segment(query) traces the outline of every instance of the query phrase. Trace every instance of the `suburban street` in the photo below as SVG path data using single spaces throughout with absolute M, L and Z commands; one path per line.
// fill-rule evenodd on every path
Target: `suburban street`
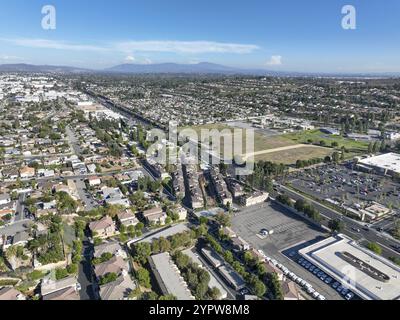
M 87 232 L 85 232 L 85 236 L 83 240 L 83 259 L 79 265 L 78 280 L 81 286 L 80 296 L 82 300 L 97 300 L 97 295 L 95 292 L 94 287 L 93 274 L 91 262 L 93 255 L 94 249 L 88 238 Z

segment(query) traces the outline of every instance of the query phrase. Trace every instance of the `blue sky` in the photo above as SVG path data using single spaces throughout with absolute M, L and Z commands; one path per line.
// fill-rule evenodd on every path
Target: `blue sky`
M 315 72 L 400 72 L 400 1 L 396 0 L 301 0 L 212 0 L 49 0 L 45 1 L 31 0 L 2 0 L 0 6 L 0 63 L 21 63 L 70 65 L 100 69 L 123 63 L 155 63 L 166 62 L 193 63 L 205 61 L 240 67 L 262 68 L 275 70 Z M 344 30 L 341 25 L 343 5 L 351 4 L 357 9 L 357 30 Z M 44 5 L 54 5 L 57 13 L 56 30 L 43 30 L 41 26 L 42 15 L 41 10 Z

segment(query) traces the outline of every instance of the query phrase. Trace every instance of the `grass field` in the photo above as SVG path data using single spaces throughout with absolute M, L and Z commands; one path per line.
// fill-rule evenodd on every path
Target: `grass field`
M 254 153 L 258 152 L 306 144 L 305 146 L 287 150 L 278 150 L 275 152 L 255 155 L 255 161 L 269 161 L 287 164 L 295 164 L 297 160 L 307 160 L 315 158 L 323 158 L 328 155 L 330 156 L 335 150 L 340 151 L 343 146 L 349 151 L 345 155 L 346 159 L 367 151 L 369 143 L 350 140 L 340 136 L 336 136 L 325 134 L 318 130 L 306 131 L 295 133 L 269 137 L 255 131 L 254 142 Z M 227 130 L 226 132 L 233 132 L 234 128 L 230 126 L 222 124 L 212 124 L 208 125 L 196 126 L 190 127 L 197 133 L 200 138 L 201 130 L 205 129 L 209 130 L 216 129 L 220 131 Z M 245 131 L 243 130 L 242 142 L 243 148 L 243 154 L 246 153 L 246 142 Z M 310 144 L 318 144 L 322 141 L 325 142 L 326 147 L 311 146 Z M 225 144 L 225 140 L 221 138 L 221 155 Z M 333 142 L 337 143 L 339 147 L 333 148 L 326 148 L 331 146 Z M 179 131 L 190 128 L 189 127 L 179 128 Z M 207 139 L 203 139 L 202 142 L 207 144 Z
M 255 131 L 254 142 L 254 152 L 278 148 L 295 145 L 296 143 L 292 140 L 285 137 L 279 136 L 268 137 Z M 195 126 L 189 128 L 194 130 L 195 130 L 199 137 L 201 136 L 201 130 L 204 129 L 209 130 L 216 129 L 220 131 L 227 130 L 230 132 L 232 132 L 236 129 L 228 125 L 220 124 L 211 124 L 209 125 Z M 245 152 L 246 142 L 245 130 L 243 130 L 242 138 L 243 152 Z M 224 145 L 224 139 L 221 139 L 221 149 Z M 178 129 L 181 131 L 184 129 L 188 129 L 189 127 L 188 127 Z M 202 142 L 206 142 L 203 138 Z
M 315 158 L 324 158 L 329 155 L 330 156 L 334 151 L 333 149 L 318 147 L 305 146 L 294 149 L 287 150 L 264 154 L 259 155 L 255 156 L 255 161 L 268 161 L 290 165 L 294 165 L 298 160 L 309 160 Z
M 282 136 L 282 137 L 290 140 L 297 143 L 308 143 L 312 140 L 312 143 L 320 143 L 320 141 L 324 141 L 327 146 L 331 146 L 332 142 L 337 142 L 338 144 L 337 150 L 343 146 L 347 149 L 352 152 L 359 152 L 361 153 L 367 151 L 369 143 L 367 142 L 355 141 L 345 138 L 341 136 L 335 136 L 323 133 L 318 130 L 313 130 L 311 131 L 305 131 L 298 133 L 286 134 Z

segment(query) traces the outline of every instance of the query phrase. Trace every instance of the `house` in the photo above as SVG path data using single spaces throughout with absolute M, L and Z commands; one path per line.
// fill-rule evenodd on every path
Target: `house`
M 0 301 L 19 301 L 26 300 L 26 297 L 21 293 L 15 289 L 11 287 L 2 287 L 4 288 L 0 288 Z
M 115 301 L 122 300 L 126 300 L 129 298 L 129 294 L 137 287 L 127 272 L 124 270 L 117 280 L 104 285 L 100 287 L 100 292 L 99 292 L 101 300 Z
M 7 193 L 3 193 L 5 194 L 0 194 L 0 205 L 4 205 L 9 203 L 11 202 L 11 198 L 9 194 Z
M 80 300 L 79 289 L 80 291 L 80 286 L 77 281 L 76 277 L 72 276 L 56 281 L 52 280 L 48 278 L 42 280 L 41 285 L 41 291 L 42 299 L 48 301 L 48 300 L 59 301 L 67 301 Z
M 41 206 L 43 210 L 47 210 L 56 208 L 57 207 L 57 203 L 56 200 L 53 200 L 49 202 L 45 202 L 41 203 Z
M 263 264 L 267 273 L 274 273 L 276 274 L 279 281 L 283 281 L 284 279 L 284 275 L 282 271 L 278 268 L 272 264 L 268 262 L 266 262 Z
M 30 167 L 24 167 L 20 169 L 20 175 L 21 179 L 26 179 L 33 178 L 35 175 L 35 169 Z
M 107 204 L 112 205 L 119 205 L 123 206 L 127 208 L 130 206 L 129 200 L 125 198 L 124 197 L 124 196 L 119 188 L 112 188 L 104 187 L 100 190 L 102 190 L 104 200 Z
M 234 250 L 239 251 L 245 251 L 250 250 L 250 246 L 245 240 L 240 237 L 236 237 L 231 239 L 231 242 L 233 246 Z
M 118 213 L 117 217 L 120 224 L 126 226 L 124 227 L 135 226 L 139 223 L 139 221 L 131 209 L 127 209 Z
M 114 273 L 118 275 L 120 275 L 125 271 L 129 271 L 127 262 L 126 262 L 120 257 L 114 256 L 114 257 L 107 261 L 97 265 L 94 268 L 94 272 L 97 278 L 98 279 L 99 279 L 110 273 Z
M 96 186 L 101 185 L 101 179 L 98 177 L 90 177 L 89 176 L 88 181 L 89 186 L 93 187 Z
M 95 164 L 91 164 L 87 165 L 87 168 L 89 172 L 93 174 L 94 173 L 96 173 L 96 170 L 97 168 Z
M 89 229 L 91 230 L 92 234 L 96 234 L 98 236 L 102 238 L 112 237 L 115 233 L 115 226 L 113 220 L 108 215 L 100 220 L 92 222 L 89 225 Z
M 227 237 L 232 238 L 236 238 L 237 236 L 237 235 L 231 228 L 227 227 L 221 227 L 221 229 L 222 233 L 226 235 Z
M 284 300 L 301 300 L 301 295 L 300 297 L 299 291 L 296 285 L 293 281 L 286 281 L 282 283 L 282 289 L 284 297 Z
M 167 218 L 167 214 L 163 212 L 161 208 L 159 207 L 155 207 L 155 208 L 144 211 L 142 215 L 148 224 L 157 224 L 164 225 Z
M 253 194 L 247 195 L 243 195 L 239 197 L 238 201 L 240 205 L 247 207 L 259 204 L 264 202 L 268 200 L 269 195 L 270 194 L 259 191 L 260 192 L 254 192 Z
M 18 176 L 19 178 L 19 173 L 18 169 L 14 168 L 7 168 L 2 171 L 2 172 L 4 179 L 14 180 L 12 181 L 17 180 Z
M 188 213 L 186 209 L 181 206 L 179 206 L 175 211 L 179 216 L 179 220 L 182 221 L 187 219 L 187 217 Z
M 114 241 L 111 241 L 94 247 L 94 257 L 96 258 L 100 258 L 103 254 L 108 253 L 112 254 L 114 256 L 120 257 L 126 260 L 127 256 L 127 255 L 125 251 L 118 242 Z
M 55 175 L 55 174 L 54 170 L 39 169 L 37 173 L 38 177 L 54 177 Z
M 171 257 L 169 253 L 159 253 L 161 254 L 154 255 L 149 258 L 149 264 L 155 279 L 163 295 L 173 294 L 178 300 L 195 300 L 186 282 L 182 276 L 178 268 Z

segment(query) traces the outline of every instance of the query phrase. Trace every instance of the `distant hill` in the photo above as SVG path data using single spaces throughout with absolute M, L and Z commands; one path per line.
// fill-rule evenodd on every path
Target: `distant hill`
M 97 70 L 66 66 L 37 65 L 27 64 L 4 64 L 0 65 L 0 72 L 15 72 L 38 73 L 114 73 L 137 74 L 210 74 L 233 75 L 275 76 L 282 77 L 324 77 L 347 78 L 381 78 L 399 77 L 400 73 L 348 73 L 307 73 L 279 71 L 274 71 L 263 69 L 242 69 L 206 62 L 202 62 L 197 64 L 180 64 L 172 63 L 150 64 L 123 64 L 101 70 Z
M 87 72 L 92 70 L 87 69 L 65 66 L 58 66 L 42 65 L 20 64 L 3 64 L 1 65 L 0 66 L 0 72 L 28 72 L 49 73 L 47 72 L 54 73 L 68 73 Z
M 184 73 L 210 74 L 217 73 L 230 74 L 241 73 L 243 70 L 211 63 L 203 62 L 196 64 L 180 64 L 172 63 L 150 64 L 123 64 L 112 67 L 103 71 L 111 72 L 126 73 L 177 73 L 175 74 Z

